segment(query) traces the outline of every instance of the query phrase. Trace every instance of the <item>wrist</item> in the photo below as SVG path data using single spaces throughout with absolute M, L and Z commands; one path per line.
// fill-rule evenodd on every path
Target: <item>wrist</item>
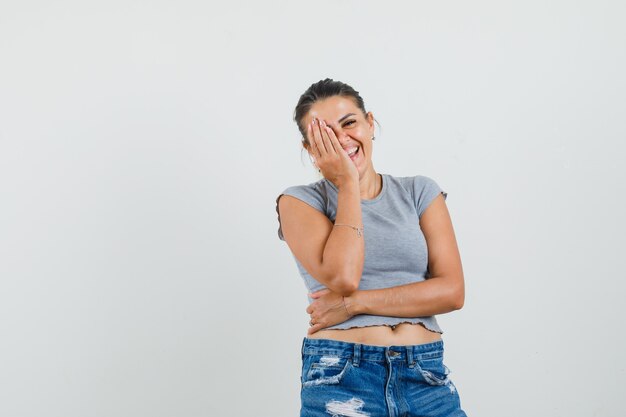
M 338 176 L 333 181 L 336 185 L 339 191 L 346 189 L 352 189 L 358 192 L 359 190 L 359 185 L 358 178 L 354 178 L 350 176 Z
M 359 295 L 361 292 L 359 289 L 348 296 L 344 296 L 344 303 L 348 312 L 351 317 L 356 315 L 363 314 L 363 307 L 359 301 Z

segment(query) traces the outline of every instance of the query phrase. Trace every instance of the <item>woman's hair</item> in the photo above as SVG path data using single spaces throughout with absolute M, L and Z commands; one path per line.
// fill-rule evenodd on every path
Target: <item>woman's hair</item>
M 362 111 L 364 116 L 367 116 L 363 100 L 357 91 L 349 85 L 339 81 L 335 81 L 329 78 L 326 78 L 311 85 L 301 96 L 296 106 L 294 113 L 294 119 L 302 136 L 302 140 L 303 144 L 309 145 L 305 127 L 301 124 L 304 117 L 309 111 L 315 102 L 324 99 L 335 96 L 340 96 L 352 99 L 356 106 Z

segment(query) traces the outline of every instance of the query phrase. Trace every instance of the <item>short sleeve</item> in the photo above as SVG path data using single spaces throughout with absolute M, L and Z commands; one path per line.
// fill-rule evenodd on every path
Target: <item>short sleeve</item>
M 279 228 L 278 229 L 278 235 L 279 239 L 284 241 L 284 235 L 283 237 L 280 221 L 280 215 L 278 205 L 279 198 L 283 195 L 290 195 L 306 203 L 321 212 L 325 214 L 325 202 L 323 198 L 313 187 L 304 185 L 300 185 L 286 188 L 276 199 L 276 210 L 278 217 Z
M 447 199 L 447 192 L 443 191 L 436 181 L 431 178 L 426 176 L 419 175 L 414 177 L 413 189 L 417 212 L 418 214 L 418 218 L 420 218 L 426 209 L 439 194 L 443 194 L 444 199 Z

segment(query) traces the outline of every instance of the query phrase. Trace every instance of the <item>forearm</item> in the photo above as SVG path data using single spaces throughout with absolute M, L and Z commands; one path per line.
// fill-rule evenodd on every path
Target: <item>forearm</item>
M 350 314 L 369 314 L 400 317 L 421 317 L 447 313 L 461 308 L 463 304 L 464 290 L 462 283 L 457 279 L 452 279 L 444 277 L 435 277 L 423 281 L 389 288 L 370 290 L 358 290 L 344 298 Z
M 358 288 L 363 269 L 365 248 L 363 236 L 351 227 L 333 227 L 326 242 L 323 253 L 322 264 L 330 275 L 336 276 L 335 280 L 339 281 L 337 287 L 344 288 L 348 291 Z M 362 215 L 360 201 L 360 194 L 358 182 L 348 181 L 339 187 L 337 209 L 335 220 L 336 224 L 346 224 L 362 228 Z

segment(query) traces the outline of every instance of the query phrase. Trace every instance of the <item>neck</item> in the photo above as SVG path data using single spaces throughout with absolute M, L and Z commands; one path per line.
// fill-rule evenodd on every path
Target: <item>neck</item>
M 363 177 L 359 179 L 360 195 L 361 199 L 368 200 L 373 199 L 378 196 L 382 189 L 382 177 L 372 168 L 367 171 Z

